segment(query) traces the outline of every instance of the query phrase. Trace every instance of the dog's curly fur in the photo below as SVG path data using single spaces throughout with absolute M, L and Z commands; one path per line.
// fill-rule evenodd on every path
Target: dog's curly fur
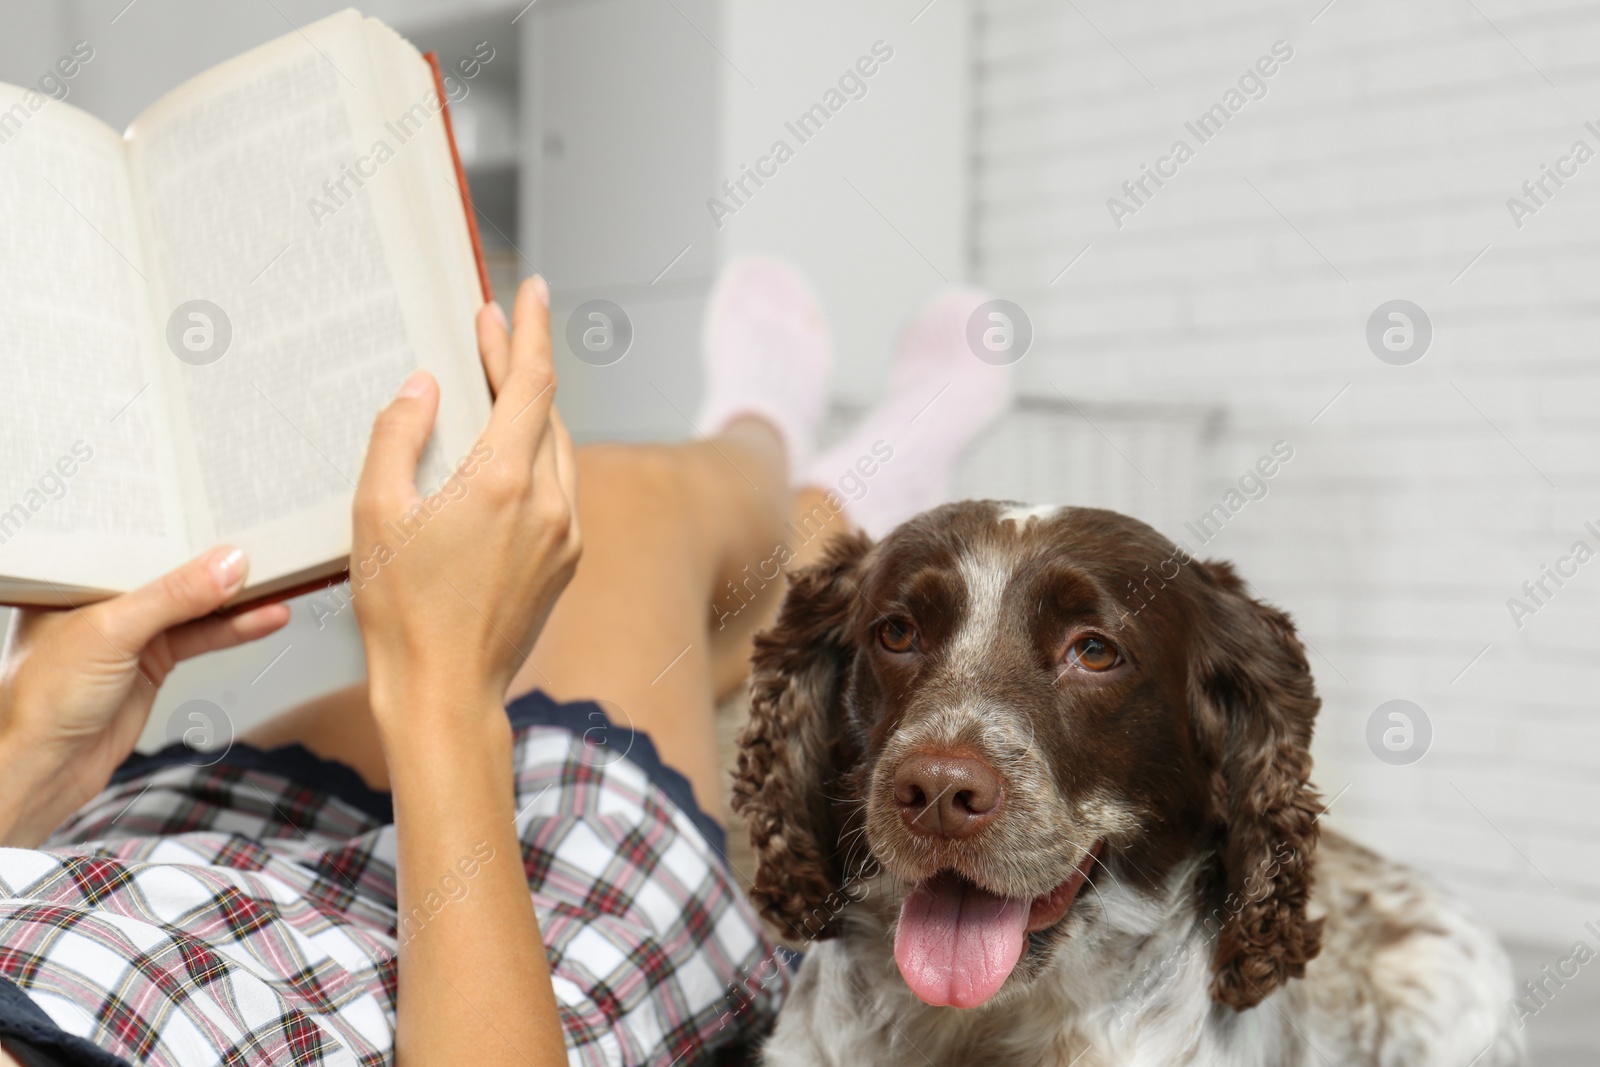
M 832 706 L 840 699 L 840 680 L 853 643 L 850 574 L 870 545 L 864 534 L 853 534 L 830 540 L 821 562 L 794 575 L 778 626 L 755 637 L 749 723 L 741 734 L 732 804 L 746 820 L 760 866 L 749 895 L 766 918 L 797 941 L 830 938 L 836 932 L 829 913 L 844 879 L 832 842 L 836 835 L 827 795 L 837 783 L 832 769 L 844 765 L 837 750 L 842 742 L 815 710 Z
M 1309 782 L 1312 762 L 1309 751 L 1314 719 L 1320 706 L 1302 644 L 1286 614 L 1247 596 L 1231 564 L 1210 562 L 1199 573 L 1213 588 L 1209 626 L 1216 636 L 1210 654 L 1197 658 L 1190 688 L 1196 735 L 1213 768 L 1209 792 L 1226 828 L 1219 854 L 1222 871 L 1211 896 L 1243 903 L 1232 909 L 1218 936 L 1212 992 L 1215 999 L 1238 1010 L 1252 1007 L 1290 978 L 1299 978 L 1320 949 L 1321 923 L 1307 918 L 1321 805 Z M 1275 865 L 1277 869 L 1265 890 L 1246 887 L 1246 881 Z

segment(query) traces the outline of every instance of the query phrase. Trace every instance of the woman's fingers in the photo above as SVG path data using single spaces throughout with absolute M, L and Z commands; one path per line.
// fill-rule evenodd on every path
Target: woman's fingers
M 510 345 L 510 360 L 507 376 L 499 393 L 486 435 L 504 443 L 531 461 L 547 429 L 556 384 L 549 335 L 549 290 L 543 278 L 536 276 L 525 281 L 518 292 L 513 312 L 514 327 Z
M 425 371 L 416 371 L 409 377 L 394 400 L 376 418 L 356 494 L 358 507 L 364 502 L 390 512 L 402 510 L 416 496 L 415 481 L 417 464 L 433 428 L 439 400 L 438 386 Z
M 248 562 L 243 551 L 237 548 L 221 547 L 210 551 L 136 590 L 85 609 L 86 615 L 103 637 L 124 657 L 134 658 L 159 634 L 175 626 L 214 612 L 243 587 L 248 571 Z
M 504 312 L 496 302 L 490 302 L 479 311 L 476 321 L 477 339 L 481 358 L 492 392 L 498 395 L 509 369 L 510 361 L 510 332 Z
M 536 363 L 550 363 L 549 326 L 549 289 L 546 280 L 541 275 L 534 275 L 523 282 L 518 291 L 513 310 L 513 330 L 511 346 L 511 368 L 513 372 L 525 372 Z
M 168 648 L 175 663 L 200 655 L 248 643 L 269 635 L 284 627 L 290 619 L 290 607 L 282 603 L 263 606 L 235 616 L 202 619 L 179 626 L 170 633 Z

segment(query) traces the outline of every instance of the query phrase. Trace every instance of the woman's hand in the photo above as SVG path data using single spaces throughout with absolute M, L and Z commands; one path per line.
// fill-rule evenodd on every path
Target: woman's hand
M 257 639 L 280 629 L 290 619 L 287 605 L 270 605 L 228 618 L 211 615 L 243 586 L 249 566 L 241 549 L 216 548 L 138 590 L 71 611 L 26 609 L 17 612 L 0 666 L 0 843 L 30 847 L 43 840 L 54 827 L 103 788 L 117 766 L 132 752 L 161 685 L 178 661 Z
M 436 683 L 448 684 L 455 704 L 467 700 L 500 713 L 505 692 L 575 568 L 580 550 L 576 513 L 575 465 L 570 438 L 553 408 L 555 380 L 549 344 L 548 290 L 538 278 L 523 283 L 515 307 L 516 332 L 510 337 L 491 308 L 479 316 L 479 338 L 485 367 L 498 393 L 489 424 L 477 444 L 436 493 L 421 499 L 414 486 L 418 459 L 432 431 L 439 398 L 436 382 L 424 372 L 416 372 L 377 419 L 355 499 L 352 571 L 353 601 L 367 654 L 373 711 L 381 734 L 398 725 L 410 734 L 429 729 L 423 697 Z
M 393 790 L 398 861 L 399 966 L 395 1058 L 399 1067 L 453 1063 L 542 1067 L 566 1063 L 562 1029 L 515 827 L 510 728 L 503 703 L 506 690 L 575 568 L 579 553 L 572 444 L 552 405 L 555 382 L 549 343 L 548 290 L 541 279 L 524 282 L 515 303 L 513 336 L 492 306 L 479 313 L 478 332 L 483 363 L 497 394 L 488 429 L 440 491 L 420 500 L 414 486 L 417 462 L 434 424 L 438 387 L 425 374 L 414 375 L 376 422 L 354 506 L 353 599 L 367 652 L 371 706 Z M 467 860 L 482 861 L 469 897 L 440 910 L 425 906 L 442 876 Z

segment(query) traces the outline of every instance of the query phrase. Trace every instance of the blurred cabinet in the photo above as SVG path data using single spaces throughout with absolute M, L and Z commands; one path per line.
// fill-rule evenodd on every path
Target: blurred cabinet
M 552 283 L 554 340 L 561 379 L 560 407 L 578 439 L 682 439 L 699 401 L 699 321 L 716 261 L 715 229 L 705 206 L 706 191 L 714 187 L 719 139 L 719 4 L 712 0 L 541 0 L 438 17 L 424 10 L 400 27 L 420 45 L 437 51 L 448 70 L 473 59 L 485 41 L 496 53 L 453 110 L 498 295 L 508 303 L 517 280 L 539 270 Z M 616 346 L 596 351 L 582 346 L 586 329 Z M 604 319 L 593 319 L 594 301 L 605 301 Z
M 520 125 L 523 148 L 519 187 L 521 251 L 551 279 L 562 409 L 579 439 L 678 439 L 689 435 L 699 391 L 698 324 L 716 262 L 715 229 L 705 206 L 707 191 L 715 187 L 720 109 L 719 4 L 713 0 L 541 0 L 524 18 Z M 625 353 L 583 351 L 580 338 L 592 324 L 592 301 L 606 301 L 627 319 L 610 325 L 614 343 L 625 328 L 632 333 Z

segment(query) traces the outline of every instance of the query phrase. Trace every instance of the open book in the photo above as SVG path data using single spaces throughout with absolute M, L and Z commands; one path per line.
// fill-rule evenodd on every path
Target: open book
M 476 349 L 474 315 L 489 296 L 463 176 L 455 157 L 442 81 L 430 60 L 380 22 L 347 9 L 196 76 L 142 113 L 123 135 L 80 110 L 25 89 L 0 84 L 0 604 L 73 605 L 141 585 L 210 546 L 230 542 L 249 552 L 250 582 L 235 603 L 262 600 L 340 577 L 351 549 L 350 507 L 373 419 L 412 370 L 424 367 L 441 383 L 441 410 L 417 480 L 424 491 L 440 487 L 488 421 L 491 399 Z

